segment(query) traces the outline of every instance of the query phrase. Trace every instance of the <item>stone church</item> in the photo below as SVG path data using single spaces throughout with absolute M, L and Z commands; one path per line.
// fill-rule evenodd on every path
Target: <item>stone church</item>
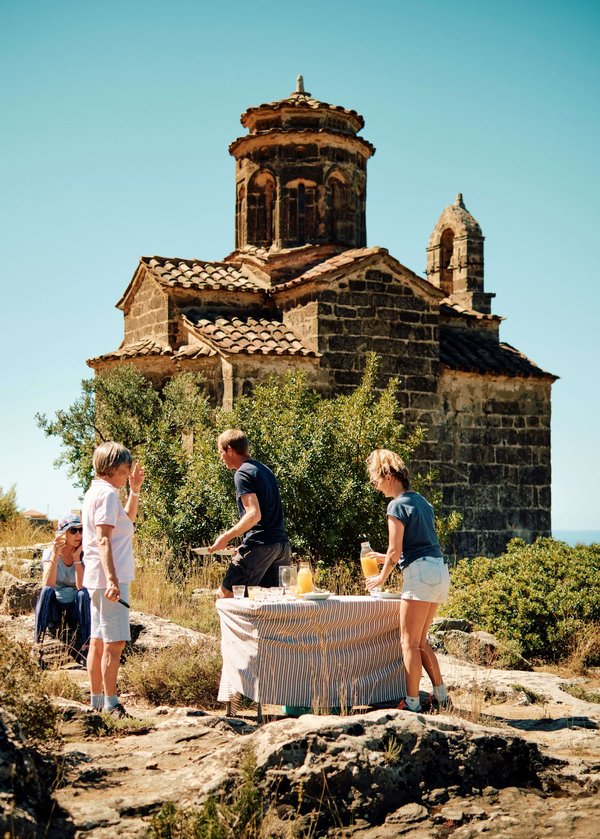
M 295 92 L 281 100 L 249 108 L 240 118 L 247 132 L 228 148 L 235 161 L 235 250 L 221 261 L 143 256 L 117 306 L 124 314 L 124 340 L 119 348 L 87 362 L 98 372 L 127 361 L 159 386 L 177 371 L 202 372 L 215 402 L 228 406 L 262 376 L 294 367 L 307 370 L 315 387 L 327 394 L 349 391 L 360 381 L 368 351 L 379 354 L 383 377 L 398 376 L 402 423 L 427 427 L 429 436 L 418 453 L 418 467 L 433 465 L 441 477 L 444 511 L 457 510 L 463 514 L 463 529 L 455 536 L 453 548 L 458 555 L 499 554 L 513 535 L 529 540 L 550 533 L 550 392 L 555 378 L 498 337 L 501 318 L 490 311 L 493 295 L 484 289 L 484 235 L 460 196 L 442 212 L 427 246 L 427 280 L 416 274 L 379 246 L 366 247 L 366 168 L 375 146 L 359 135 L 365 120 L 355 111 L 313 99 L 299 76 Z

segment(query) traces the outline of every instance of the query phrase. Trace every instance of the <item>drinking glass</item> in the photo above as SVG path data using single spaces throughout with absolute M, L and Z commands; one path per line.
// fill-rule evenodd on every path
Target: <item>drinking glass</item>
M 261 593 L 261 586 L 249 586 L 248 588 L 249 598 L 251 601 L 255 601 L 259 599 L 258 595 Z
M 245 595 L 245 585 L 234 585 L 232 589 L 233 591 L 233 597 L 236 599 L 243 599 Z
M 295 566 L 284 566 L 279 568 L 279 582 L 284 591 L 284 596 L 295 596 L 296 592 L 297 578 L 297 570 Z

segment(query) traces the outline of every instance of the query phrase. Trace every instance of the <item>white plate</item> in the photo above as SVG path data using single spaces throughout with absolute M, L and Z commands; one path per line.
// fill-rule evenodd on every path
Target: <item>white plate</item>
M 402 592 L 381 591 L 373 594 L 374 597 L 381 599 L 402 599 Z
M 327 591 L 328 592 L 310 592 L 299 595 L 302 599 L 311 600 L 326 600 L 331 596 L 331 592 Z

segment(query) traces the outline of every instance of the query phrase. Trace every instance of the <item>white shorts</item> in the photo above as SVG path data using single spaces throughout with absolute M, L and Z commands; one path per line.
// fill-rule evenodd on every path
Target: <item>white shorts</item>
M 445 602 L 448 597 L 450 584 L 450 578 L 448 568 L 442 557 L 423 557 L 412 562 L 403 572 L 403 580 L 402 599 L 413 600 L 435 603 Z
M 118 602 L 113 602 L 106 599 L 105 594 L 106 589 L 90 589 L 91 609 L 91 638 L 102 640 L 107 643 L 131 640 L 129 617 L 130 609 Z M 120 599 L 129 602 L 129 583 L 119 583 Z

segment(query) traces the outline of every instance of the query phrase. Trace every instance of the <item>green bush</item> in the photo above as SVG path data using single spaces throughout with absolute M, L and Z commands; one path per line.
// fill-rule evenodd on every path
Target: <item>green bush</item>
M 409 462 L 425 433 L 420 427 L 409 432 L 398 422 L 397 380 L 390 380 L 383 391 L 377 387 L 377 358 L 370 355 L 361 385 L 350 394 L 327 399 L 312 390 L 303 371 L 269 378 L 256 385 L 253 395 L 240 397 L 231 413 L 211 408 L 201 377 L 186 373 L 171 379 L 159 394 L 134 368 L 124 365 L 83 383 L 83 396 L 68 410 L 58 412 L 54 421 L 38 415 L 38 422 L 47 434 L 61 438 L 63 446 L 62 458 L 85 491 L 91 477 L 91 455 L 97 439 L 118 439 L 147 467 L 138 532 L 143 540 L 166 539 L 173 552 L 173 561 L 181 566 L 190 545 L 207 544 L 237 520 L 232 474 L 219 461 L 216 442 L 219 432 L 228 427 L 241 427 L 249 437 L 251 455 L 273 469 L 281 486 L 287 528 L 294 550 L 311 555 L 328 567 L 340 559 L 355 559 L 361 537 L 367 535 L 380 550 L 387 544 L 386 500 L 369 486 L 364 461 L 371 450 L 380 446 L 396 450 Z M 415 476 L 414 487 L 423 490 L 435 506 L 440 500 L 432 488 L 433 475 Z M 438 521 L 442 541 L 461 523 L 455 513 Z
M 556 660 L 566 657 L 577 644 L 579 638 L 590 624 L 600 621 L 600 545 L 570 547 L 563 543 L 547 538 L 539 538 L 532 546 L 517 538 L 510 542 L 504 555 L 497 558 L 462 559 L 452 571 L 452 584 L 449 600 L 444 609 L 445 616 L 469 619 L 479 628 L 496 634 L 499 639 L 518 643 L 524 656 Z
M 57 733 L 57 713 L 46 693 L 44 675 L 30 657 L 29 650 L 13 641 L 4 631 L 0 630 L 0 705 L 15 715 L 25 736 L 35 740 L 46 740 L 55 737 Z
M 4 492 L 0 485 L 0 523 L 6 523 L 11 521 L 17 516 L 18 512 L 16 497 L 16 488 L 14 484 L 13 486 Z

